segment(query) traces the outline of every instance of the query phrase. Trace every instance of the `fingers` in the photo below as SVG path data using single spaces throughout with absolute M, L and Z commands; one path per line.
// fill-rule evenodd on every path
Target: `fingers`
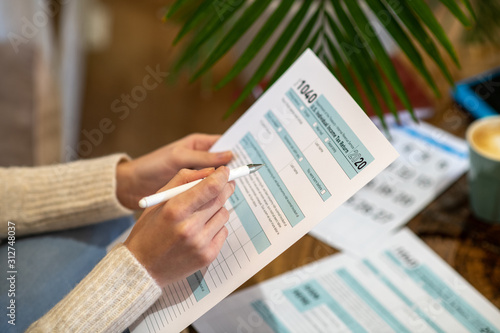
M 191 214 L 197 211 L 201 207 L 219 196 L 228 182 L 229 174 L 229 169 L 226 167 L 220 167 L 204 180 L 192 188 L 183 193 L 182 193 L 171 199 L 165 207 L 175 207 L 184 214 Z
M 224 225 L 215 235 L 212 240 L 211 243 L 206 250 L 207 265 L 214 261 L 220 252 L 228 235 L 228 230 Z
M 182 169 L 173 177 L 171 181 L 158 191 L 159 192 L 178 186 L 200 179 L 205 178 L 211 175 L 215 170 L 215 168 L 212 167 L 199 170 L 194 170 Z
M 183 170 L 176 175 L 169 184 L 171 188 L 199 178 L 207 177 L 192 188 L 168 201 L 162 206 L 156 206 L 147 210 L 142 214 L 125 243 L 127 247 L 146 268 L 153 278 L 161 285 L 176 281 L 188 275 L 192 272 L 211 263 L 218 255 L 228 234 L 228 229 L 223 225 L 229 220 L 229 212 L 222 206 L 234 190 L 234 182 L 228 182 L 229 172 L 228 167 L 221 167 L 216 170 L 208 169 L 197 171 Z
M 222 229 L 226 229 L 225 225 L 229 219 L 230 215 L 228 211 L 223 205 L 229 197 L 234 192 L 234 182 L 227 183 L 220 195 L 203 206 L 198 211 L 191 215 L 188 224 L 191 231 L 196 230 L 193 234 L 195 237 L 196 248 L 204 249 L 202 254 L 205 258 L 209 249 L 215 256 L 208 255 L 211 260 L 206 264 L 209 264 L 217 255 L 222 244 L 217 245 L 212 249 L 214 242 L 217 244 L 224 241 L 228 233 L 221 232 Z M 225 236 L 221 239 L 219 239 L 223 233 Z
M 179 164 L 193 168 L 201 168 L 211 166 L 217 166 L 224 165 L 230 162 L 232 158 L 232 153 L 229 151 L 220 152 L 216 153 L 211 153 L 206 151 L 192 150 L 187 151 L 179 157 Z
M 229 219 L 230 215 L 228 211 L 225 207 L 222 207 L 208 220 L 204 228 L 205 238 L 209 240 L 212 240 L 218 232 L 222 229 Z
M 178 148 L 183 150 L 183 153 L 178 155 L 178 164 L 184 167 L 193 168 L 199 168 L 211 166 L 218 166 L 228 164 L 232 158 L 232 153 L 228 151 L 212 153 L 207 152 L 220 137 L 220 135 L 198 134 L 193 134 L 186 137 L 184 143 L 183 148 Z
M 221 209 L 226 202 L 233 193 L 235 188 L 234 181 L 226 184 L 219 195 L 199 208 L 195 214 L 197 218 L 208 220 Z
M 187 137 L 191 142 L 191 147 L 196 150 L 204 150 L 206 151 L 210 149 L 221 136 L 222 135 L 200 134 L 196 133 L 198 134 L 193 134 Z

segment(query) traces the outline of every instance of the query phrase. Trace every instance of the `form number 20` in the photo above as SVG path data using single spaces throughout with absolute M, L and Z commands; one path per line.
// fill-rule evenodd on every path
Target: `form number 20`
M 350 159 L 353 161 L 355 166 L 358 170 L 362 170 L 367 164 L 367 163 L 358 151 L 359 150 L 355 150 L 349 154 L 348 157 Z

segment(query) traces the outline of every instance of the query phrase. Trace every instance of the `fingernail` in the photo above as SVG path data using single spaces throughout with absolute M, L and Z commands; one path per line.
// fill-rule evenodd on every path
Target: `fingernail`
M 223 152 L 217 153 L 217 158 L 221 160 L 225 160 L 231 158 L 232 156 L 232 152 L 230 151 L 227 151 Z
M 221 169 L 222 167 L 227 176 L 229 176 L 230 170 L 227 166 L 221 166 Z

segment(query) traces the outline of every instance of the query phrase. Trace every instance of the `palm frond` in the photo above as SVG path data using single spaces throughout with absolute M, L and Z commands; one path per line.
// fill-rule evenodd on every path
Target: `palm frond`
M 195 80 L 213 66 L 222 56 L 226 54 L 229 50 L 244 34 L 266 9 L 268 7 L 272 0 L 260 0 L 252 3 L 245 11 L 227 34 L 223 38 L 211 54 L 210 54 L 205 62 L 192 78 L 192 80 Z
M 178 15 L 186 8 L 192 8 L 190 14 L 184 16 L 184 23 L 174 43 L 191 36 L 173 70 L 177 71 L 193 61 L 199 65 L 190 79 L 195 80 L 206 73 L 240 40 L 247 35 L 248 29 L 254 25 L 265 12 L 270 13 L 234 65 L 216 85 L 217 90 L 235 79 L 263 50 L 264 45 L 274 39 L 274 43 L 248 81 L 237 99 L 224 116 L 229 116 L 267 75 L 272 85 L 306 48 L 311 48 L 349 91 L 358 104 L 363 107 L 365 103 L 361 91 L 382 121 L 383 105 L 397 116 L 395 104 L 391 96 L 392 89 L 405 107 L 413 114 L 411 103 L 395 68 L 375 29 L 381 26 L 385 29 L 438 97 L 439 91 L 422 58 L 422 53 L 426 53 L 436 64 L 449 83 L 453 85 L 453 80 L 437 46 L 441 46 L 458 66 L 458 58 L 449 40 L 425 0 L 305 0 L 301 1 L 279 0 L 209 0 L 203 1 L 177 0 L 166 14 L 167 19 Z M 439 0 L 464 26 L 470 26 L 476 18 L 469 0 Z M 377 20 L 369 19 L 371 13 Z M 417 50 L 417 44 L 423 49 Z M 192 7 L 198 2 L 198 7 Z
M 205 14 L 207 18 L 205 24 L 200 25 L 197 30 L 197 34 L 191 39 L 184 51 L 173 66 L 173 71 L 176 72 L 180 70 L 191 58 L 199 53 L 204 44 L 211 39 L 211 37 L 216 35 L 218 31 L 222 30 L 222 27 L 231 20 L 234 15 L 243 5 L 245 1 L 241 1 L 233 6 L 224 6 L 219 8 L 213 7 L 212 10 L 208 10 Z M 188 24 L 189 22 L 184 23 Z
M 183 7 L 192 2 L 194 1 L 192 0 L 177 0 L 170 8 L 167 13 L 165 18 L 169 18 L 175 14 Z
M 469 27 L 473 24 L 471 22 L 469 19 L 461 9 L 456 0 L 440 0 L 453 14 L 464 26 Z
M 405 1 L 394 0 L 389 2 L 389 4 L 394 12 L 400 19 L 400 21 L 404 23 L 408 31 L 413 35 L 415 39 L 423 48 L 430 57 L 437 65 L 450 84 L 453 84 L 453 79 L 446 65 L 435 44 L 425 30 L 421 23 L 412 11 Z M 379 0 L 370 0 L 367 1 L 369 5 L 375 13 L 378 13 L 379 19 L 382 20 L 382 17 L 379 16 L 381 12 L 376 10 L 384 10 L 388 13 L 391 11 Z M 371 5 L 371 1 L 376 4 Z
M 437 97 L 440 95 L 439 91 L 432 77 L 426 67 L 420 54 L 409 37 L 395 18 L 391 14 L 387 7 L 379 0 L 365 0 L 374 13 L 378 16 L 380 20 L 404 53 L 433 90 Z M 405 7 L 401 7 L 399 10 L 400 17 L 405 17 L 409 13 Z M 387 13 L 389 19 L 385 19 L 381 17 L 382 13 Z
M 254 58 L 261 49 L 272 34 L 288 13 L 290 8 L 293 4 L 293 1 L 282 1 L 281 3 L 265 23 L 241 56 L 231 70 L 221 81 L 215 88 L 219 89 L 236 77 Z
M 360 47 L 353 47 L 356 34 L 353 33 L 351 25 L 345 16 L 341 13 L 338 17 L 340 23 L 346 32 L 341 31 L 340 26 L 335 22 L 331 16 L 327 14 L 327 20 L 339 44 L 343 54 L 352 66 L 351 67 L 357 80 L 368 99 L 375 112 L 382 120 L 384 127 L 386 126 L 382 116 L 383 112 L 382 108 L 374 88 L 374 76 L 378 73 L 372 69 L 376 66 L 373 62 L 371 57 L 365 49 Z M 340 11 L 342 10 L 336 7 L 336 11 Z
M 467 29 L 464 33 L 463 38 L 466 43 L 490 43 L 496 46 L 500 45 L 500 20 L 498 19 L 500 14 L 500 2 L 496 1 L 475 1 L 474 4 L 475 15 L 481 18 L 476 23 L 472 29 Z
M 340 82 L 342 82 L 350 92 L 356 102 L 363 108 L 363 101 L 350 72 L 348 68 L 336 47 L 333 43 L 330 38 L 325 38 L 326 43 L 328 47 L 330 53 L 336 66 L 336 68 L 334 66 L 330 63 L 327 64 L 331 71 L 335 74 L 335 70 L 337 69 L 339 71 L 339 75 L 336 75 Z
M 298 36 L 295 41 L 289 49 L 287 54 L 283 59 L 278 68 L 275 72 L 273 77 L 271 78 L 270 83 L 271 84 L 281 76 L 286 70 L 306 48 L 306 44 L 308 39 L 312 33 L 313 29 L 317 22 L 321 10 L 320 6 L 316 11 L 311 17 Z M 319 28 L 311 40 L 311 44 L 315 44 L 317 39 L 319 36 L 320 30 Z
M 270 69 L 277 59 L 281 52 L 286 46 L 289 41 L 307 13 L 313 1 L 314 0 L 305 0 L 301 8 L 300 9 L 290 22 L 267 55 L 247 84 L 238 98 L 235 102 L 225 114 L 224 117 L 228 117 L 243 101 L 259 83 L 264 77 Z
M 466 7 L 469 13 L 475 21 L 476 19 L 477 21 L 477 17 L 475 12 L 470 1 L 468 0 L 462 0 L 462 1 Z
M 445 32 L 442 27 L 439 23 L 429 7 L 424 1 L 404 1 L 415 13 L 420 19 L 428 28 L 433 34 L 440 43 L 446 50 L 457 66 L 459 65 L 459 61 L 455 51 Z
M 356 1 L 345 1 L 346 7 L 348 8 L 352 18 L 356 25 L 356 27 L 352 24 L 346 12 L 338 1 L 332 0 L 337 16 L 344 27 L 350 29 L 346 32 L 354 36 L 360 36 L 368 46 L 379 63 L 382 70 L 391 84 L 399 98 L 405 107 L 412 112 L 412 108 L 411 104 L 400 79 L 387 52 L 379 39 L 375 36 L 368 36 L 365 30 L 374 31 L 371 24 L 361 9 Z
M 186 24 L 182 28 L 174 40 L 174 45 L 178 43 L 185 35 L 197 26 L 198 26 L 207 15 L 207 11 L 213 4 L 215 0 L 206 0 L 202 2 L 202 3 L 192 15 L 187 19 Z M 170 12 L 168 12 L 167 15 L 168 16 Z

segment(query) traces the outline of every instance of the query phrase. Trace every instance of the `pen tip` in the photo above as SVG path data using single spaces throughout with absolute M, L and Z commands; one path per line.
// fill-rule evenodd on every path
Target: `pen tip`
M 140 200 L 138 204 L 140 208 L 147 208 L 147 202 L 144 198 Z
M 266 165 L 264 164 L 249 164 L 248 166 L 250 170 L 250 173 L 253 173 L 257 171 L 262 167 Z

